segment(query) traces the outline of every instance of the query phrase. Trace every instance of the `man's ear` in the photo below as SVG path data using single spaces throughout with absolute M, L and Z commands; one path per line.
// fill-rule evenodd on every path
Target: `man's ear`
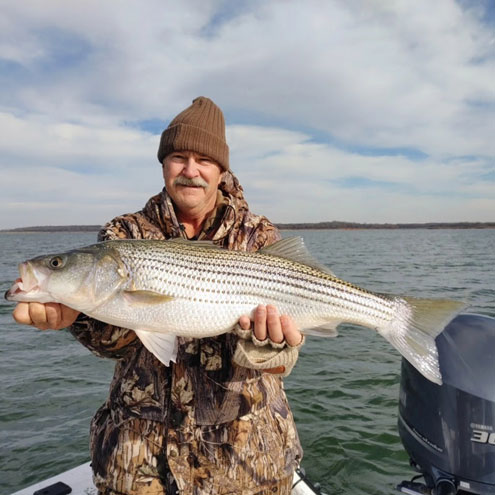
M 224 177 L 225 171 L 222 171 L 219 176 L 217 186 L 219 186 L 222 182 L 224 179 Z

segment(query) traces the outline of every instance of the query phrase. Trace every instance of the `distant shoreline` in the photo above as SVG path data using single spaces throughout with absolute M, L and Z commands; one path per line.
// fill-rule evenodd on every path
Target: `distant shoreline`
M 6 229 L 0 230 L 0 233 L 45 233 L 70 232 L 75 233 L 94 232 L 98 232 L 102 227 L 98 225 L 69 225 L 67 226 L 35 226 L 14 228 L 10 229 Z
M 495 229 L 495 222 L 455 222 L 405 223 L 391 224 L 387 223 L 383 224 L 375 223 L 359 223 L 335 221 L 330 222 L 308 223 L 276 223 L 275 225 L 281 230 L 383 230 L 428 229 Z M 34 226 L 0 230 L 0 233 L 49 233 L 68 232 L 75 233 L 98 232 L 102 227 L 98 225 L 70 225 L 66 226 Z
M 495 228 L 495 222 L 440 222 L 418 223 L 399 223 L 395 224 L 389 223 L 382 224 L 378 223 L 357 223 L 349 222 L 334 221 L 330 222 L 308 223 L 292 223 L 276 224 L 279 229 L 284 230 L 373 230 L 418 229 L 491 229 Z

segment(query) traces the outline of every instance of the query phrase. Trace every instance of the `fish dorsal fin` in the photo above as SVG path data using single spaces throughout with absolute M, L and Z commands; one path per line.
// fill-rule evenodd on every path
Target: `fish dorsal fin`
M 305 245 L 302 237 L 288 237 L 290 238 L 283 239 L 269 246 L 262 248 L 259 252 L 261 253 L 279 257 L 306 265 L 319 270 L 335 277 L 332 271 L 324 265 L 315 259 L 307 249 Z
M 187 246 L 192 246 L 205 248 L 218 249 L 225 249 L 215 244 L 211 241 L 203 240 L 193 240 L 181 238 L 172 238 L 165 241 L 177 244 L 181 244 Z

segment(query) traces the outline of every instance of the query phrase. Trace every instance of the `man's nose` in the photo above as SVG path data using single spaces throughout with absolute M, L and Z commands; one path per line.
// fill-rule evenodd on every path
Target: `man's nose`
M 187 161 L 185 162 L 184 167 L 182 173 L 185 177 L 192 178 L 196 177 L 199 175 L 198 170 L 198 165 L 194 158 L 195 157 L 188 157 Z

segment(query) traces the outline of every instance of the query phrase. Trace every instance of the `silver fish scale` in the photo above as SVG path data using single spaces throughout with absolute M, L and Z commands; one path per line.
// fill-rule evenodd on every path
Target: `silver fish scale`
M 293 316 L 302 328 L 323 324 L 331 320 L 344 320 L 375 327 L 393 318 L 395 303 L 394 299 L 368 292 L 312 267 L 270 254 L 241 252 L 203 246 L 199 243 L 186 243 L 155 241 L 118 241 L 118 245 L 112 245 L 119 253 L 130 275 L 130 287 L 135 290 L 155 292 L 198 305 L 214 305 L 218 307 L 215 317 L 221 320 L 236 321 L 242 313 L 249 312 L 259 304 L 275 304 L 281 312 Z M 191 319 L 186 315 L 180 315 L 184 319 Z

